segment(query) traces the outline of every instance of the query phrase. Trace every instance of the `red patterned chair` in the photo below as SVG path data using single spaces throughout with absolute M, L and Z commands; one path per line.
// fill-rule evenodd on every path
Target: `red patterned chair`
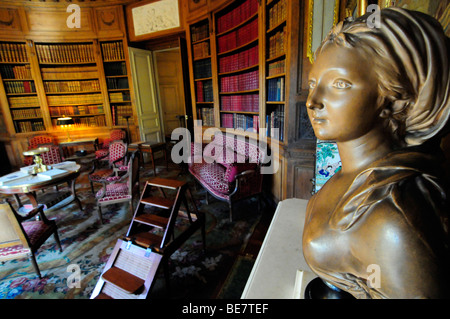
M 7 199 L 2 203 L 0 203 L 0 261 L 3 261 L 28 257 L 31 261 L 37 275 L 42 278 L 35 256 L 37 251 L 52 234 L 60 251 L 62 250 L 55 221 L 47 219 L 43 211 L 44 207 L 42 204 L 28 212 L 26 216 L 18 215 Z M 39 220 L 31 219 L 37 215 L 39 214 Z
M 45 144 L 40 146 L 48 147 L 50 151 L 41 154 L 42 162 L 46 165 L 50 165 L 60 163 L 65 160 L 61 153 L 61 149 L 59 146 L 51 144 L 47 145 L 46 146 Z
M 94 193 L 93 183 L 103 181 L 106 177 L 117 176 L 122 172 L 127 172 L 127 144 L 121 141 L 115 141 L 110 143 L 108 152 L 105 157 L 96 158 L 93 163 L 92 169 L 89 173 L 88 176 L 91 186 L 92 193 Z M 107 161 L 107 166 L 105 167 L 102 165 L 104 161 Z
M 125 175 L 119 176 L 112 176 L 106 177 L 100 181 L 102 183 L 102 187 L 96 194 L 98 213 L 100 223 L 103 223 L 102 212 L 101 207 L 118 203 L 129 202 L 132 215 L 134 213 L 133 202 L 135 195 L 139 195 L 140 192 L 139 187 L 139 151 L 134 151 L 131 155 L 127 165 L 127 171 Z
M 39 136 L 34 136 L 28 139 L 28 149 L 26 150 L 30 150 L 35 149 L 44 144 L 54 144 L 54 140 L 53 137 L 46 135 L 37 135 Z M 24 166 L 28 166 L 33 164 L 33 156 L 25 156 L 24 159 Z
M 123 130 L 119 129 L 115 129 L 110 132 L 110 137 L 104 140 L 102 144 L 100 145 L 98 150 L 95 153 L 96 158 L 104 158 L 108 154 L 109 146 L 113 141 L 121 141 L 125 142 L 126 136 L 126 132 Z
M 230 220 L 232 220 L 233 214 L 233 204 L 238 201 L 253 196 L 260 196 L 262 192 L 262 182 L 261 167 L 265 154 L 260 149 L 254 141 L 249 141 L 231 134 L 219 134 L 214 137 L 211 143 L 200 145 L 193 143 L 191 145 L 191 158 L 188 163 L 189 171 L 208 193 L 220 200 L 228 202 L 229 206 Z

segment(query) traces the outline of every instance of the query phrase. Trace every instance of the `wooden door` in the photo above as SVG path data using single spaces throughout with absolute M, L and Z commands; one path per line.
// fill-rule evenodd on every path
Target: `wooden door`
M 134 48 L 129 48 L 130 63 L 132 71 L 133 81 L 135 92 L 135 99 L 141 140 L 153 142 L 161 142 L 164 140 L 162 131 L 160 109 L 157 94 L 157 88 L 153 63 L 152 51 L 145 50 Z
M 163 119 L 164 134 L 169 137 L 174 129 L 180 127 L 186 127 L 185 120 L 186 111 L 185 110 L 183 81 L 183 77 L 180 52 L 179 48 L 160 51 L 155 51 L 154 55 L 155 57 L 160 100 Z

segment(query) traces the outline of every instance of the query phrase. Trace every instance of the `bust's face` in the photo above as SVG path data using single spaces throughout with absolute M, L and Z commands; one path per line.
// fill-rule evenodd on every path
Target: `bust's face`
M 377 105 L 378 96 L 377 79 L 369 59 L 365 57 L 356 49 L 330 43 L 325 46 L 312 67 L 309 77 L 309 93 L 306 104 L 309 117 L 317 138 L 324 140 L 346 141 L 358 138 L 369 132 L 380 120 L 378 116 L 379 112 Z

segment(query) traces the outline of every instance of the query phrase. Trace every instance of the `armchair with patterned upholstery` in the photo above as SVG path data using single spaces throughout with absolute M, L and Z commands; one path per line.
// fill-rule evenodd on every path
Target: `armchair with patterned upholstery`
M 19 215 L 8 201 L 6 200 L 0 204 L 0 261 L 5 261 L 13 259 L 20 259 L 28 256 L 31 261 L 35 271 L 39 278 L 42 278 L 35 256 L 37 251 L 52 234 L 59 249 L 62 252 L 61 244 L 59 238 L 56 224 L 54 220 L 48 220 L 43 212 L 44 206 L 40 205 L 28 212 L 26 216 Z M 32 218 L 39 214 L 39 220 Z
M 28 149 L 26 150 L 30 150 L 35 149 L 45 144 L 54 144 L 54 140 L 52 136 L 46 135 L 38 135 L 32 137 L 28 139 Z M 28 166 L 33 164 L 33 156 L 25 156 L 24 159 L 24 166 Z
M 44 144 L 40 146 L 48 147 L 49 151 L 41 154 L 42 162 L 44 165 L 48 165 L 57 164 L 63 162 L 64 160 L 60 146 L 52 144 Z
M 234 203 L 249 197 L 258 196 L 258 210 L 262 191 L 263 176 L 261 173 L 261 167 L 264 162 L 265 152 L 259 148 L 254 141 L 246 140 L 231 134 L 217 134 L 210 144 L 191 144 L 191 157 L 188 164 L 189 171 L 192 175 L 203 187 L 206 191 L 208 201 L 208 193 L 220 200 L 228 202 L 229 208 L 230 220 L 232 220 Z
M 109 146 L 113 141 L 121 141 L 126 142 L 126 132 L 123 130 L 119 129 L 115 129 L 110 132 L 110 137 L 104 140 L 102 144 L 99 145 L 99 149 L 95 152 L 95 156 L 98 160 L 98 158 L 103 158 L 108 154 Z
M 94 159 L 92 168 L 88 175 L 91 187 L 92 193 L 94 193 L 94 189 L 93 182 L 102 182 L 105 178 L 113 176 L 118 176 L 126 172 L 128 168 L 127 163 L 127 144 L 121 141 L 113 141 L 109 146 L 108 152 L 102 157 Z M 107 165 L 103 165 L 106 161 Z
M 107 177 L 97 181 L 98 182 L 102 183 L 102 187 L 96 194 L 98 210 L 98 215 L 100 223 L 103 223 L 102 211 L 101 209 L 103 206 L 126 202 L 130 204 L 131 216 L 134 212 L 133 201 L 140 193 L 139 186 L 139 151 L 134 151 L 131 155 L 128 161 L 126 173 L 120 177 L 116 175 Z

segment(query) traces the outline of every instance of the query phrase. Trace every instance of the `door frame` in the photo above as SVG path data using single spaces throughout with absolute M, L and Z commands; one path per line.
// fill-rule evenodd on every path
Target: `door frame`
M 178 37 L 178 47 L 165 48 L 152 51 L 153 55 L 153 61 L 157 61 L 155 56 L 156 52 L 160 52 L 178 50 L 179 54 L 180 64 L 181 68 L 181 82 L 182 84 L 180 88 L 182 91 L 183 105 L 185 118 L 184 120 L 185 126 L 189 131 L 192 137 L 193 135 L 193 126 L 192 107 L 191 94 L 189 82 L 189 72 L 187 56 L 187 47 L 184 38 Z M 157 76 L 157 64 L 158 63 L 154 62 L 155 72 L 155 76 L 157 95 L 158 101 L 160 108 L 160 115 L 163 121 L 164 119 L 164 115 L 163 113 L 160 92 L 159 80 Z M 162 125 L 163 129 L 164 131 L 164 125 Z
M 156 61 L 156 54 L 162 52 L 180 50 L 180 48 L 174 47 L 170 47 L 172 48 L 167 48 L 150 51 L 152 52 L 153 63 L 154 67 L 154 75 L 156 87 L 155 86 L 156 99 L 157 97 L 160 112 L 161 124 L 163 135 L 164 138 L 165 136 L 165 131 L 164 112 L 162 109 L 162 105 L 160 91 L 160 85 L 158 75 L 157 77 L 158 71 L 158 65 Z M 184 91 L 182 92 L 183 96 L 183 100 L 184 98 Z
M 150 89 L 152 93 L 152 101 L 156 107 L 158 111 L 158 117 L 159 125 L 160 129 L 161 139 L 164 139 L 164 131 L 162 113 L 161 105 L 159 97 L 159 92 L 154 59 L 154 52 L 150 50 L 147 50 L 133 47 L 129 47 L 130 66 L 132 71 L 132 75 L 133 83 L 135 87 L 135 99 L 136 111 L 138 118 L 139 134 L 141 140 L 146 140 L 145 135 L 142 112 L 142 102 L 138 93 L 139 89 L 139 84 L 135 70 L 136 70 L 134 53 L 145 53 L 148 60 L 148 64 L 150 68 L 150 72 L 149 77 L 151 84 Z

